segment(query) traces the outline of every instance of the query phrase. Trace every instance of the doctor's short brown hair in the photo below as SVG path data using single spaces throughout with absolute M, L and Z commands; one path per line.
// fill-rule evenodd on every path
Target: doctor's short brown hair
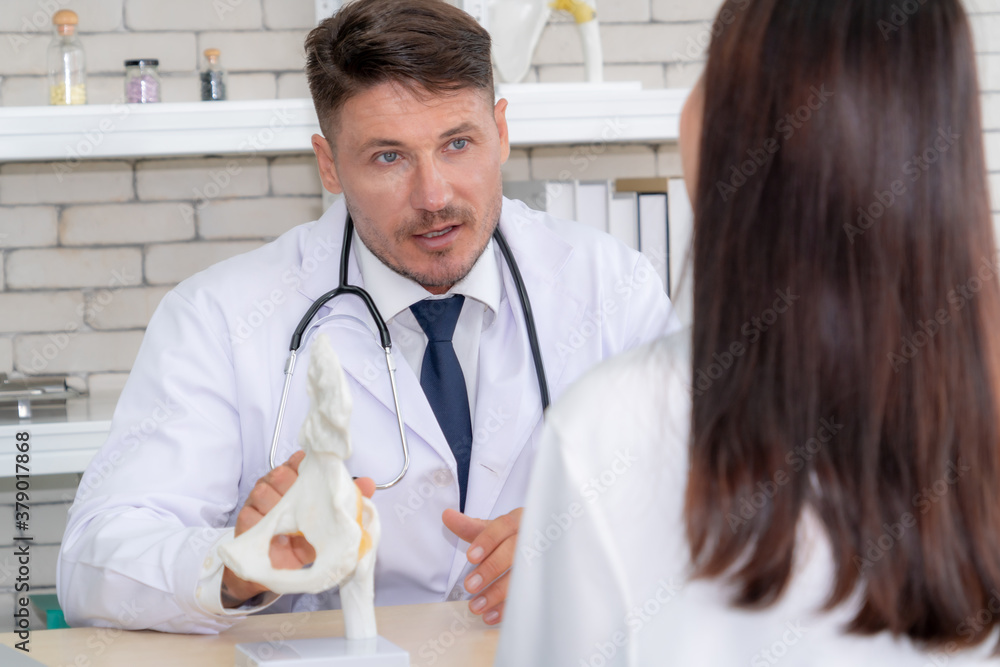
M 309 33 L 305 43 L 307 78 L 321 129 L 332 146 L 339 112 L 348 99 L 373 87 L 388 82 L 397 83 L 412 91 L 440 95 L 471 88 L 484 91 L 493 100 L 493 76 L 490 55 L 491 43 L 489 33 L 468 13 L 441 0 L 357 0 L 344 5 L 337 13 L 323 21 Z

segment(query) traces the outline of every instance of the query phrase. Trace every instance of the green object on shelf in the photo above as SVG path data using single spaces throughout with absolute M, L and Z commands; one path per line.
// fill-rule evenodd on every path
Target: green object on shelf
M 60 629 L 69 627 L 65 620 L 63 612 L 55 594 L 39 594 L 29 596 L 31 603 L 38 611 L 46 623 L 46 629 Z

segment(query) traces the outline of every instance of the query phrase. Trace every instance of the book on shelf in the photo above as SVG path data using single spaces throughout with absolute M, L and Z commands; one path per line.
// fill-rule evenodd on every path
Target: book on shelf
M 633 192 L 612 192 L 609 203 L 608 232 L 613 236 L 617 238 L 633 249 L 639 250 L 638 203 L 638 194 Z
M 669 293 L 671 272 L 668 197 L 668 178 L 629 179 L 590 181 L 513 181 L 504 183 L 504 196 L 524 201 L 528 206 L 563 219 L 574 220 L 610 234 L 628 246 L 641 252 L 648 258 L 660 277 L 664 288 Z
M 511 181 L 503 183 L 504 195 L 509 198 L 521 200 L 530 207 L 563 219 L 574 220 L 611 234 L 634 249 L 638 249 L 637 200 L 634 195 L 614 193 L 614 181 Z
M 619 178 L 615 183 L 617 193 L 634 193 L 637 198 L 637 215 L 638 245 L 641 252 L 651 263 L 662 280 L 665 291 L 670 294 L 671 283 L 670 278 L 670 258 L 668 200 L 669 183 L 667 177 L 654 177 L 650 178 Z

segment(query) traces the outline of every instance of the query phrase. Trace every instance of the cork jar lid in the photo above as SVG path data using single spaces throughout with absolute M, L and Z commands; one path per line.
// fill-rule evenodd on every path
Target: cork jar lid
M 220 56 L 221 52 L 218 48 L 209 48 L 204 51 L 205 57 L 210 58 L 216 58 Z
M 64 9 L 55 13 L 52 20 L 54 25 L 72 25 L 74 26 L 78 24 L 78 15 L 73 11 Z

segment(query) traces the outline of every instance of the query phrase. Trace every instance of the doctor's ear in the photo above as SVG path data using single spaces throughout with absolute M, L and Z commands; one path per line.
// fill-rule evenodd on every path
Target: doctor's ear
M 318 168 L 322 183 L 325 189 L 334 194 L 339 194 L 343 192 L 333 157 L 333 152 L 329 143 L 325 137 L 319 134 L 314 134 L 311 139 L 313 149 L 317 159 Z
M 508 129 L 505 113 L 509 102 L 503 98 L 496 102 L 493 111 L 494 115 L 494 119 L 496 123 L 500 140 L 501 156 L 501 165 L 507 162 L 510 152 Z

